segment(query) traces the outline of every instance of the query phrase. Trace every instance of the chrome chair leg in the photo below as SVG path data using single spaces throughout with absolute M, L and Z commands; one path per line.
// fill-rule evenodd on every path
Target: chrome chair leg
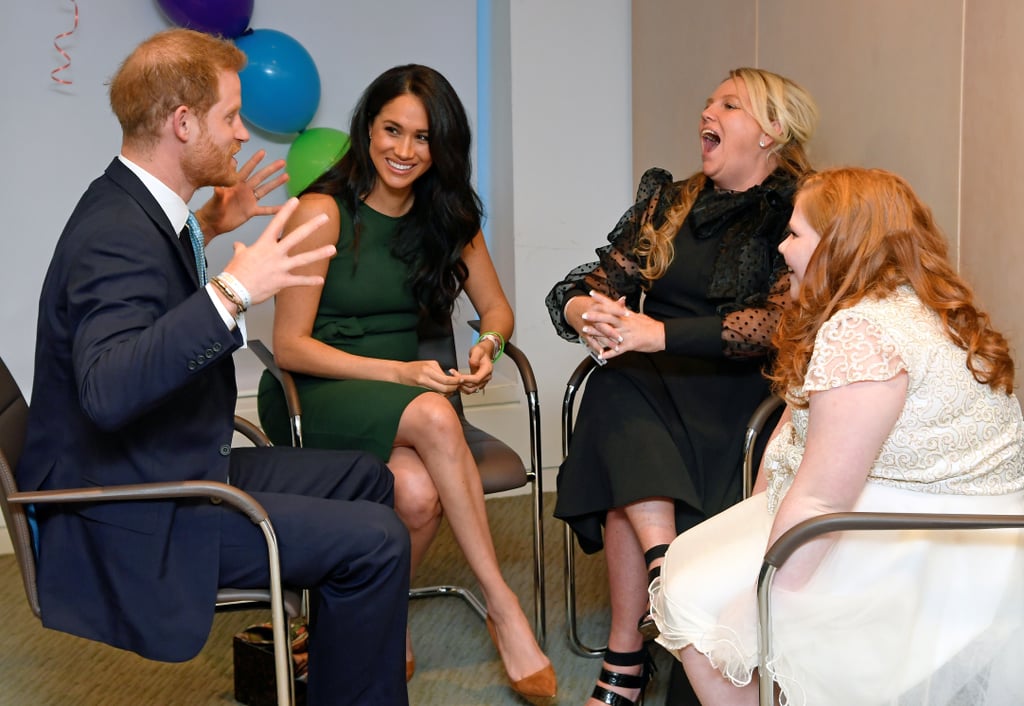
M 568 524 L 564 525 L 564 535 L 565 548 L 564 557 L 564 576 L 568 639 L 571 649 L 577 654 L 584 657 L 601 657 L 605 652 L 607 646 L 591 647 L 582 642 L 578 634 L 576 602 L 574 537 L 571 529 Z

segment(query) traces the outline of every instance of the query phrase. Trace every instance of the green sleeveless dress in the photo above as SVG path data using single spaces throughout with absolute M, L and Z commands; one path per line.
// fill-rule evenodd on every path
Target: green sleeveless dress
M 362 203 L 359 208 L 361 227 L 358 252 L 353 252 L 353 226 L 351 214 L 339 203 L 341 222 L 337 253 L 329 265 L 312 333 L 314 338 L 336 348 L 360 356 L 407 361 L 417 359 L 417 304 L 406 281 L 407 266 L 392 255 L 389 247 L 400 220 L 379 213 Z M 389 459 L 399 420 L 406 406 L 427 389 L 383 381 L 331 379 L 305 375 L 295 375 L 302 407 L 303 444 L 310 448 L 348 449 L 369 451 L 384 461 Z M 261 424 L 274 445 L 290 445 L 290 429 L 285 399 L 278 381 L 268 372 L 264 372 L 258 388 L 258 411 Z

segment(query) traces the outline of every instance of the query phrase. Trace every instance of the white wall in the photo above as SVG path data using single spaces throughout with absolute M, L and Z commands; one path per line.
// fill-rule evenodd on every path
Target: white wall
M 556 337 L 543 301 L 551 286 L 574 266 L 596 259 L 594 252 L 631 201 L 630 1 L 626 0 L 533 0 L 511 3 L 511 98 L 513 145 L 516 340 L 530 358 L 536 372 L 541 399 L 545 467 L 557 466 L 561 457 L 560 410 L 566 379 L 584 355 L 584 349 Z

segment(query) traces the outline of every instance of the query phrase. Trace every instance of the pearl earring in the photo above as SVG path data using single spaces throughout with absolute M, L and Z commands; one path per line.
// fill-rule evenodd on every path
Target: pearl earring
M 762 136 L 759 141 L 759 145 L 762 149 L 766 147 L 766 145 L 765 138 Z

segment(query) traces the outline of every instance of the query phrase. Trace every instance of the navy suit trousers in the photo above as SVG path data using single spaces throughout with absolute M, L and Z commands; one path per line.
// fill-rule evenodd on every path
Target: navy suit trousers
M 308 706 L 361 705 L 404 706 L 408 703 L 405 679 L 405 635 L 407 620 L 410 561 L 408 531 L 393 512 L 393 478 L 384 464 L 364 453 L 276 447 L 233 449 L 229 482 L 250 493 L 267 509 L 279 542 L 283 582 L 288 586 L 313 589 L 317 607 L 310 630 Z M 244 514 L 228 510 L 223 514 L 219 585 L 243 588 L 267 586 L 269 578 L 263 533 Z

